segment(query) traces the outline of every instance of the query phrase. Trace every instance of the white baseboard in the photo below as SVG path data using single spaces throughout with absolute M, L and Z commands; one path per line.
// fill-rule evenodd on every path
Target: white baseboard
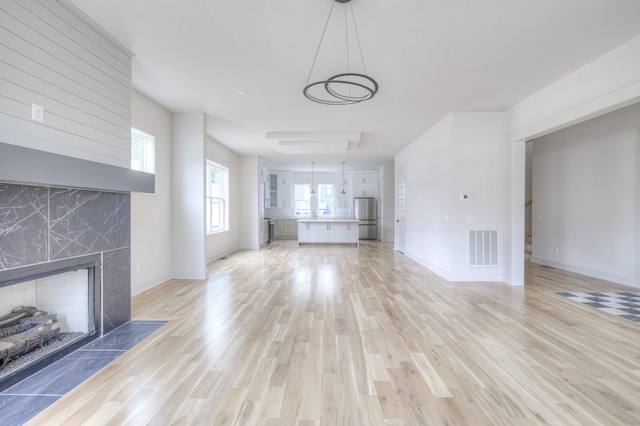
M 207 278 L 207 269 L 203 270 L 178 270 L 174 271 L 173 275 L 173 279 L 188 279 L 201 280 Z
M 595 270 L 578 266 L 566 264 L 564 263 L 538 257 L 531 256 L 530 262 L 548 266 L 584 275 L 620 284 L 626 285 L 631 287 L 640 288 L 640 280 L 632 278 Z
M 222 254 L 217 255 L 214 257 L 207 260 L 207 264 L 214 261 L 228 256 L 240 250 L 240 248 L 236 248 Z
M 448 281 L 452 281 L 450 273 L 444 269 L 441 268 L 405 250 L 404 254 L 409 258 L 424 267 L 435 273 Z
M 132 283 L 131 292 L 133 297 L 134 296 L 159 285 L 171 279 L 172 279 L 171 274 L 167 273 L 162 275 L 143 282 L 137 283 Z
M 473 272 L 453 273 L 429 262 L 411 253 L 406 252 L 405 255 L 416 262 L 448 281 L 457 282 L 497 282 L 509 284 L 508 276 L 500 272 L 493 272 L 487 273 Z

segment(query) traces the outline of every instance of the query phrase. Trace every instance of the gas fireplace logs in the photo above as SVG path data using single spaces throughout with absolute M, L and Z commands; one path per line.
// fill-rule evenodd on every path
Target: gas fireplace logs
M 10 313 L 0 318 L 0 368 L 4 367 L 11 359 L 16 358 L 29 352 L 39 347 L 43 347 L 48 341 L 55 337 L 60 338 L 60 327 L 56 315 L 51 315 L 34 307 L 21 307 L 16 308 Z

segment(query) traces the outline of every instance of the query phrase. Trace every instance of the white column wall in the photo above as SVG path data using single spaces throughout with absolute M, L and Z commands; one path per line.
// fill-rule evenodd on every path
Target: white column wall
M 500 151 L 504 145 L 504 126 L 502 113 L 452 113 L 396 156 L 396 164 L 402 164 L 407 174 L 407 208 L 405 253 L 440 275 L 450 280 L 470 281 L 475 280 L 499 280 L 503 278 L 503 265 L 477 267 L 469 266 L 469 231 L 475 229 L 497 229 L 499 233 L 504 232 L 501 220 L 501 204 L 503 181 Z M 466 200 L 459 198 L 467 194 Z
M 173 174 L 172 185 L 172 249 L 174 278 L 191 279 L 203 279 L 207 277 L 205 234 L 205 208 L 204 204 L 205 190 L 205 142 L 206 116 L 202 113 L 174 113 L 172 119 L 172 170 Z
M 502 266 L 503 250 L 498 246 L 498 266 L 469 266 L 469 230 L 498 230 L 499 237 L 504 231 L 500 213 L 501 189 L 502 185 L 500 152 L 504 143 L 504 134 L 503 113 L 495 112 L 466 112 L 452 114 L 453 118 L 452 129 L 453 133 L 452 182 L 452 190 L 449 195 L 452 207 L 449 219 L 452 235 L 452 260 L 451 269 L 452 279 L 461 281 L 484 280 L 502 280 Z M 460 200 L 461 195 L 467 195 L 467 199 Z
M 259 197 L 260 175 L 259 177 L 260 164 L 258 156 L 242 156 L 241 161 L 242 187 L 241 191 L 242 197 L 241 204 L 240 219 L 242 226 L 240 237 L 240 244 L 241 248 L 250 249 L 259 249 L 259 230 L 260 220 Z
M 379 168 L 379 180 L 381 177 L 382 186 L 379 190 L 381 215 L 380 213 L 382 224 L 382 235 L 379 236 L 381 241 L 387 243 L 393 243 L 395 240 L 395 183 L 395 176 L 394 167 L 390 165 L 384 165 Z
M 134 91 L 132 99 L 132 123 L 134 127 L 155 137 L 155 194 L 131 193 L 131 274 L 132 291 L 134 295 L 172 278 L 173 268 L 172 253 L 171 176 L 171 114 L 161 106 L 138 92 Z

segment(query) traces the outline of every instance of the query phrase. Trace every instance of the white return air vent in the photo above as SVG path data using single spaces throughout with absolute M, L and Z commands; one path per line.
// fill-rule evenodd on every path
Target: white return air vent
M 469 230 L 469 266 L 498 266 L 498 230 Z

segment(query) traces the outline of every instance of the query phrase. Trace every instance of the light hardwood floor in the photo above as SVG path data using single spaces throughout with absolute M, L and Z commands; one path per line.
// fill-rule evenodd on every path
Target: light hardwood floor
M 278 241 L 260 251 L 243 251 L 210 264 L 210 278 L 205 281 L 173 280 L 133 298 L 134 319 L 169 319 L 168 324 L 36 417 L 30 424 L 197 425 L 463 425 L 599 425 L 640 424 L 640 325 L 554 294 L 559 291 L 630 291 L 634 289 L 549 268 L 529 264 L 525 288 L 496 283 L 449 283 L 393 250 L 391 245 L 369 242 L 359 246 L 298 246 L 294 241 Z

